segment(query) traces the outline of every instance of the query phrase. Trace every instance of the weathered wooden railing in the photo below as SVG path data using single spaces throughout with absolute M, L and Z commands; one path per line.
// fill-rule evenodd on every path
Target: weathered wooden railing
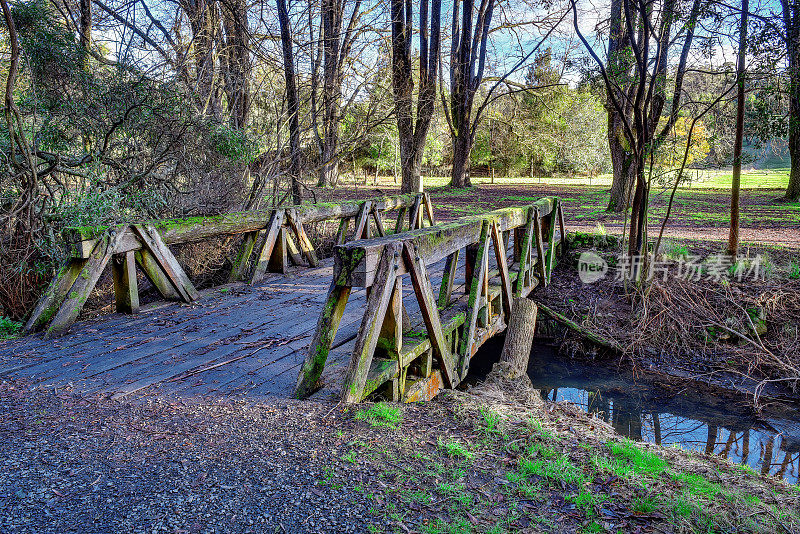
M 426 217 L 430 225 L 434 224 L 433 211 L 428 194 L 410 194 L 369 200 L 311 204 L 279 208 L 264 211 L 234 213 L 215 216 L 151 221 L 140 224 L 121 224 L 109 227 L 66 228 L 62 235 L 69 246 L 69 256 L 36 306 L 25 327 L 27 333 L 49 323 L 46 336 L 58 335 L 66 331 L 77 318 L 106 266 L 111 262 L 117 312 L 134 313 L 140 308 L 136 270 L 137 265 L 164 299 L 191 302 L 197 298 L 198 292 L 168 246 L 201 241 L 213 237 L 244 234 L 232 267 L 229 281 L 257 282 L 268 272 L 285 272 L 288 261 L 298 265 L 304 262 L 313 267 L 318 264 L 317 255 L 303 225 L 329 220 L 340 220 L 336 241 L 339 245 L 350 240 L 386 235 L 383 218 L 387 211 L 398 210 L 395 233 L 404 231 L 407 214 L 408 229 L 421 228 Z M 349 233 L 350 219 L 355 221 L 353 234 Z
M 564 231 L 563 213 L 558 198 L 548 197 L 528 206 L 502 209 L 396 235 L 354 242 L 336 247 L 333 279 L 326 302 L 299 376 L 295 394 L 301 399 L 319 388 L 322 374 L 352 287 L 367 287 L 368 297 L 360 329 L 356 338 L 342 392 L 344 402 L 358 402 L 382 388 L 394 399 L 410 401 L 432 398 L 442 387 L 453 388 L 466 376 L 472 356 L 484 341 L 504 329 L 513 297 L 528 295 L 538 284 L 548 284 Z M 403 279 L 406 274 L 410 280 L 421 315 L 419 331 L 404 312 Z M 428 272 L 429 266 L 446 259 L 438 295 L 434 295 Z M 458 298 L 452 294 L 458 268 L 464 268 L 464 294 Z M 509 259 L 507 246 L 513 233 L 513 253 Z M 490 243 L 494 251 L 494 268 L 490 270 Z M 465 250 L 464 263 L 458 262 L 461 249 Z

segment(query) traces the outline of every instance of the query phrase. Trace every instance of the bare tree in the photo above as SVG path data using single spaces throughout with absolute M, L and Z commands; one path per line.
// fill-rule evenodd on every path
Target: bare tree
M 252 64 L 250 46 L 250 35 L 247 6 L 244 0 L 226 0 L 220 3 L 224 32 L 222 36 L 224 43 L 222 50 L 224 51 L 223 74 L 228 107 L 229 121 L 232 128 L 242 129 L 247 126 L 251 105 L 251 80 Z
M 295 204 L 300 204 L 302 200 L 302 191 L 300 181 L 301 164 L 300 143 L 299 108 L 294 62 L 293 44 L 289 18 L 286 0 L 277 0 L 277 6 L 280 29 L 283 58 L 287 105 L 289 117 L 289 137 L 290 159 L 289 171 L 291 182 L 292 197 Z
M 450 108 L 451 124 L 453 131 L 453 162 L 451 174 L 451 186 L 462 187 L 471 185 L 468 173 L 470 156 L 475 132 L 472 113 L 475 96 L 482 82 L 486 60 L 487 44 L 495 4 L 494 0 L 481 0 L 476 17 L 474 15 L 474 0 L 455 0 L 453 6 L 450 77 L 451 91 Z M 463 8 L 459 21 L 459 7 Z
M 413 106 L 414 83 L 412 59 L 413 11 L 413 2 L 402 0 L 391 0 L 392 79 L 393 83 L 396 118 L 398 129 L 402 177 L 401 186 L 402 192 L 421 191 L 423 187 L 421 175 L 421 167 L 428 130 L 434 113 L 436 93 L 436 80 L 440 58 L 441 24 L 441 0 L 431 0 L 430 7 L 428 0 L 421 0 L 419 18 L 419 86 L 415 120 Z
M 701 14 L 702 0 L 692 0 L 689 14 L 682 14 L 678 0 L 662 0 L 654 2 L 646 0 L 623 0 L 621 10 L 634 63 L 630 88 L 627 92 L 618 89 L 629 81 L 627 75 L 620 80 L 611 72 L 580 30 L 579 15 L 575 0 L 571 0 L 573 11 L 573 26 L 580 39 L 599 68 L 605 85 L 609 106 L 616 110 L 622 122 L 622 135 L 627 146 L 634 170 L 635 179 L 630 186 L 633 190 L 630 220 L 628 254 L 633 257 L 641 257 L 645 238 L 647 209 L 649 201 L 649 182 L 647 178 L 647 164 L 652 164 L 657 148 L 666 139 L 680 113 L 684 79 L 689 55 L 694 41 L 695 27 Z M 675 68 L 671 100 L 666 122 L 662 118 L 667 98 L 667 74 L 670 49 L 681 45 L 678 64 Z M 685 16 L 685 24 L 675 23 Z M 636 269 L 633 274 L 639 275 L 642 270 Z
M 322 131 L 318 133 L 318 143 L 320 147 L 321 163 L 318 186 L 330 186 L 335 184 L 338 179 L 340 114 L 344 68 L 358 32 L 357 24 L 361 13 L 361 0 L 355 0 L 346 26 L 343 30 L 346 0 L 321 0 L 321 26 L 320 41 L 322 45 L 323 66 L 322 117 Z M 312 33 L 314 28 L 310 22 L 309 28 Z M 313 32 L 311 39 L 313 47 Z

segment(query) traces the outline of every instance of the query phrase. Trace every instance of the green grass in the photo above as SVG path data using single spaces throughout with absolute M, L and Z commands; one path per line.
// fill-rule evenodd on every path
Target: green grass
M 386 427 L 394 429 L 398 428 L 402 420 L 402 412 L 400 408 L 384 402 L 380 402 L 368 408 L 360 409 L 356 414 L 356 419 L 367 422 L 370 426 L 377 427 Z
M 501 422 L 501 416 L 496 412 L 483 407 L 481 410 L 481 415 L 483 419 L 484 427 L 483 432 L 488 435 L 502 435 Z
M 656 498 L 652 497 L 638 497 L 633 500 L 632 509 L 635 513 L 644 514 L 651 514 L 658 509 L 660 504 Z
M 613 442 L 608 445 L 611 453 L 613 457 L 621 462 L 621 465 L 629 467 L 632 472 L 638 475 L 644 475 L 652 477 L 657 477 L 666 471 L 668 467 L 667 462 L 652 452 L 642 449 L 637 446 L 630 440 L 626 440 L 621 442 Z
M 671 239 L 665 239 L 662 243 L 662 258 L 670 260 L 678 260 L 682 258 L 689 258 L 690 253 L 687 245 Z
M 792 260 L 790 263 L 788 277 L 791 279 L 800 279 L 800 264 L 796 261 Z
M 12 339 L 17 337 L 22 333 L 23 324 L 5 317 L 0 317 L 0 340 L 5 339 Z
M 458 457 L 468 459 L 472 459 L 474 455 L 464 444 L 454 439 L 442 439 L 441 436 L 438 440 L 438 447 L 449 456 L 454 457 Z
M 673 476 L 673 479 L 681 483 L 688 493 L 695 496 L 704 497 L 710 499 L 725 492 L 720 484 L 710 481 L 702 475 L 690 473 L 679 473 Z
M 582 470 L 572 463 L 569 457 L 565 454 L 555 453 L 556 454 L 541 457 L 534 459 L 529 458 L 523 459 L 520 463 L 520 475 L 525 478 L 532 476 L 538 476 L 550 481 L 561 482 L 568 484 L 581 484 L 584 480 L 584 476 Z
M 584 176 L 563 176 L 533 177 L 523 176 L 495 177 L 494 184 L 499 185 L 517 184 L 521 183 L 576 186 L 586 185 L 595 186 L 611 186 L 612 174 L 603 174 L 594 177 Z M 768 169 L 744 169 L 741 178 L 741 189 L 784 189 L 788 186 L 789 171 L 788 164 L 784 164 Z M 681 184 L 680 189 L 730 189 L 732 180 L 732 171 L 724 169 L 699 170 L 693 170 L 689 173 L 690 179 Z M 443 187 L 448 185 L 450 181 L 450 176 L 425 177 L 425 187 Z M 475 176 L 471 180 L 474 185 L 479 185 L 491 184 L 491 177 Z M 457 189 L 452 192 L 457 196 L 457 191 L 463 191 Z M 507 197 L 512 200 L 517 197 Z M 528 197 L 518 197 L 523 199 Z

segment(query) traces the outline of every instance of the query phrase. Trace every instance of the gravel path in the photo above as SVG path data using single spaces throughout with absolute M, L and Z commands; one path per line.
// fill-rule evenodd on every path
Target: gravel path
M 163 532 L 180 533 L 211 532 L 364 532 L 377 518 L 368 511 L 372 504 L 351 489 L 321 484 L 338 447 L 330 432 L 339 425 L 335 412 L 325 419 L 332 406 L 310 403 L 300 405 L 250 406 L 229 404 L 186 406 L 154 401 L 140 405 L 85 401 L 70 396 L 30 395 L 5 383 L 0 389 L 0 508 L 0 532 Z M 331 428 L 320 428 L 320 421 L 331 421 Z

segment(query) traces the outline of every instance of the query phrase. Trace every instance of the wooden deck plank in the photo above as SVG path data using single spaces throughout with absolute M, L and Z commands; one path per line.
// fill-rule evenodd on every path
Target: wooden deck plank
M 75 391 L 87 394 L 106 394 L 124 397 L 164 394 L 180 397 L 229 396 L 288 396 L 292 393 L 305 350 L 310 342 L 332 275 L 332 261 L 326 258 L 317 268 L 297 267 L 284 274 L 270 274 L 253 286 L 237 283 L 202 291 L 198 300 L 190 305 L 174 302 L 143 306 L 139 315 L 111 314 L 77 322 L 67 336 L 56 340 L 45 340 L 36 335 L 0 344 L 0 371 L 48 387 L 72 386 Z M 325 375 L 335 376 L 345 371 L 366 301 L 366 290 L 353 289 L 331 352 Z M 414 293 L 405 292 L 404 305 L 414 327 L 422 330 L 422 318 Z M 445 259 L 426 267 L 433 288 L 440 286 Z M 454 302 L 463 301 L 463 262 L 461 258 L 454 282 Z M 8 373 L 9 365 L 24 366 Z M 260 349 L 266 342 L 274 345 Z
M 286 287 L 286 279 L 281 282 L 271 281 L 251 290 L 248 286 L 238 284 L 240 288 L 245 288 L 242 293 L 231 295 L 226 298 L 224 292 L 212 298 L 190 306 L 174 303 L 170 307 L 151 314 L 144 311 L 135 318 L 131 316 L 120 316 L 127 319 L 104 325 L 102 330 L 92 328 L 90 335 L 79 338 L 75 335 L 70 335 L 74 342 L 63 345 L 49 342 L 44 349 L 38 349 L 36 343 L 26 358 L 33 361 L 34 366 L 38 359 L 45 363 L 53 358 L 60 358 L 65 352 L 74 353 L 85 350 L 102 354 L 102 347 L 112 350 L 124 348 L 114 344 L 120 339 L 129 340 L 129 344 L 136 342 L 145 342 L 156 331 L 167 334 L 189 327 L 196 321 L 204 319 L 211 315 L 220 314 L 234 308 L 253 304 L 257 301 L 266 298 L 268 294 L 281 293 L 285 295 L 280 298 L 269 298 L 276 305 L 296 297 L 297 287 Z M 307 292 L 312 292 L 326 284 L 324 276 L 306 277 L 299 281 Z M 125 332 L 135 332 L 121 336 L 108 336 L 109 331 L 114 332 L 115 327 L 124 327 Z M 21 355 L 16 355 L 14 359 L 19 362 Z M 4 365 L 0 370 L 8 370 L 8 366 Z

